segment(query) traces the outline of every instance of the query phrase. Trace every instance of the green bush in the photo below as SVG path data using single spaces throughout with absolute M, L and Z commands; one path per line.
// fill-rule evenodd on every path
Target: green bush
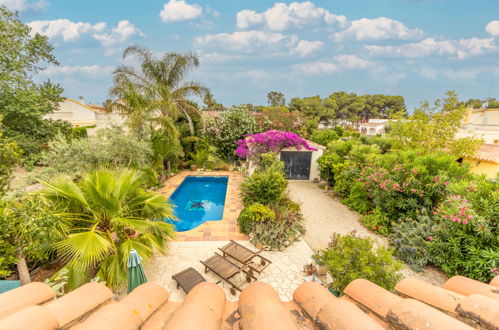
M 276 217 L 274 211 L 270 209 L 270 208 L 259 203 L 255 203 L 243 209 L 239 215 L 238 222 L 241 232 L 248 234 L 251 232 L 256 223 L 261 223 L 275 221 Z
M 45 174 L 63 173 L 78 176 L 97 167 L 106 166 L 117 166 L 130 167 L 140 169 L 146 169 L 151 167 L 152 151 L 149 143 L 119 129 L 104 129 L 97 131 L 96 135 L 87 138 L 68 140 L 60 135 L 50 143 L 50 150 L 43 155 L 43 164 L 48 166 Z
M 382 235 L 386 237 L 389 233 L 390 224 L 390 220 L 379 208 L 375 208 L 375 209 L 364 215 L 361 220 L 365 227 Z
M 89 126 L 85 127 L 76 127 L 72 128 L 72 137 L 75 138 L 84 138 L 88 137 L 88 128 L 93 128 L 96 126 Z
M 324 146 L 326 146 L 331 142 L 339 139 L 339 137 L 337 133 L 333 130 L 328 129 L 326 130 L 315 130 L 312 134 L 310 138 L 311 141 L 315 142 Z
M 336 236 L 331 243 L 329 248 L 318 252 L 314 257 L 319 264 L 326 265 L 333 280 L 332 287 L 337 291 L 342 292 L 349 283 L 355 279 L 362 278 L 370 281 L 388 290 L 392 290 L 396 284 L 402 277 L 398 272 L 402 268 L 402 264 L 394 259 L 391 251 L 382 246 L 375 248 L 372 238 L 362 238 L 353 233 L 345 236 Z
M 3 196 L 8 189 L 12 178 L 12 174 L 18 165 L 20 161 L 21 150 L 20 150 L 15 142 L 6 138 L 2 136 L 2 132 L 0 130 L 0 197 Z M 0 124 L 1 122 L 1 115 L 0 117 Z
M 245 206 L 255 203 L 266 204 L 272 203 L 282 199 L 287 186 L 287 180 L 285 179 L 284 172 L 272 167 L 262 171 L 257 171 L 250 177 L 245 178 L 245 179 L 241 185 L 241 196 Z
M 318 158 L 318 166 L 321 178 L 325 180 L 329 185 L 333 186 L 335 182 L 335 178 L 334 165 L 344 162 L 341 157 L 335 153 L 327 153 Z
M 414 271 L 422 271 L 424 266 L 431 262 L 431 256 L 428 249 L 428 245 L 433 239 L 434 232 L 432 228 L 433 220 L 424 210 L 414 218 L 401 219 L 392 229 L 392 233 L 390 235 L 390 241 L 394 249 L 396 256 L 408 264 Z
M 273 205 L 272 209 L 275 215 L 275 221 L 255 222 L 252 232 L 253 236 L 252 242 L 256 243 L 260 243 L 274 249 L 279 249 L 287 246 L 298 239 L 301 235 L 305 233 L 304 221 L 297 204 L 285 198 L 281 202 Z

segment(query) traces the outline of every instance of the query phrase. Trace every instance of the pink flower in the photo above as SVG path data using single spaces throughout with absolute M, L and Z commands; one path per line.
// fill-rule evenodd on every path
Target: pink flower
M 464 224 L 468 224 L 468 220 L 463 220 L 462 223 Z
M 431 236 L 429 236 L 428 239 L 429 241 L 433 241 L 433 237 Z
M 450 182 L 444 181 L 443 184 L 447 186 L 449 183 Z
M 413 174 L 417 174 L 418 173 L 417 169 L 413 169 L 412 172 Z
M 436 176 L 436 178 L 435 176 L 433 180 L 435 181 L 433 182 L 438 182 L 439 180 L 440 179 Z

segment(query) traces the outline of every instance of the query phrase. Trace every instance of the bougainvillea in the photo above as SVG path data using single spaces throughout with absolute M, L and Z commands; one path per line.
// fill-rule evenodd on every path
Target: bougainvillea
M 269 152 L 278 152 L 289 147 L 294 147 L 298 150 L 304 149 L 313 151 L 317 150 L 309 145 L 306 140 L 291 132 L 285 132 L 277 130 L 271 130 L 266 132 L 245 136 L 245 138 L 237 141 L 238 148 L 235 151 L 236 155 L 242 158 L 246 158 L 263 154 Z

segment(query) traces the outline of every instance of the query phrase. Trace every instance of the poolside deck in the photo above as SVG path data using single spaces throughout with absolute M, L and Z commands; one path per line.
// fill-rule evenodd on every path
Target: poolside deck
M 200 172 L 202 171 L 182 171 L 182 172 L 166 180 L 163 187 L 156 191 L 169 197 L 182 182 L 186 176 L 192 175 L 199 176 L 227 176 L 229 177 L 225 201 L 223 217 L 221 221 L 209 221 L 191 230 L 183 232 L 178 232 L 174 241 L 210 241 L 249 240 L 248 236 L 239 232 L 237 221 L 240 212 L 243 208 L 242 202 L 239 196 L 240 190 L 240 185 L 244 178 L 242 174 L 238 172 L 220 171 Z

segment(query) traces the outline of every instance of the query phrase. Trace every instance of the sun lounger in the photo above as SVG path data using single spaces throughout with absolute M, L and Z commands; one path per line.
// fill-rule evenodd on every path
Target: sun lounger
M 228 244 L 221 248 L 220 249 L 224 257 L 228 256 L 249 267 L 251 272 L 257 272 L 259 275 L 271 262 L 270 260 L 260 255 L 262 250 L 255 252 L 240 244 L 232 240 Z
M 213 272 L 223 280 L 231 285 L 230 291 L 234 296 L 237 290 L 241 292 L 242 290 L 239 285 L 235 283 L 235 276 L 240 275 L 246 276 L 245 277 L 246 282 L 250 282 L 257 279 L 251 272 L 249 267 L 245 265 L 239 266 L 217 253 L 212 256 L 204 261 L 200 261 L 205 267 L 205 274 L 209 270 Z
M 181 286 L 185 293 L 188 294 L 190 290 L 200 283 L 206 281 L 204 277 L 196 270 L 191 267 L 183 271 L 176 274 L 171 277 L 177 282 L 177 289 Z

